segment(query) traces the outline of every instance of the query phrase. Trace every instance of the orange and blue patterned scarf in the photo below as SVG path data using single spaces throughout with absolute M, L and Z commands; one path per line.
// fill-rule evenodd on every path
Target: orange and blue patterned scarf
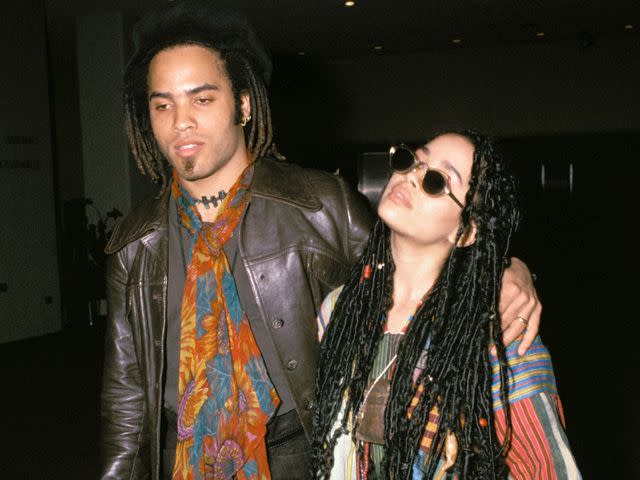
M 208 479 L 269 480 L 270 476 L 265 445 L 266 424 L 273 414 L 280 400 L 269 378 L 260 352 L 240 303 L 236 287 L 223 246 L 233 233 L 247 207 L 254 166 L 249 165 L 229 191 L 220 214 L 214 223 L 203 223 L 192 198 L 181 185 L 175 171 L 172 186 L 172 195 L 177 204 L 180 222 L 193 234 L 191 254 L 187 271 L 181 314 L 180 356 L 178 389 L 179 403 L 176 456 L 173 474 L 174 480 Z

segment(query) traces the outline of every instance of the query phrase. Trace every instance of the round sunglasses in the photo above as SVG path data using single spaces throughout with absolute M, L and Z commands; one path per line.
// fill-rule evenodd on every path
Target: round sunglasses
M 438 197 L 436 196 L 448 195 L 461 209 L 464 205 L 451 193 L 449 176 L 445 173 L 437 169 L 432 169 L 425 163 L 420 161 L 416 156 L 413 149 L 403 143 L 399 145 L 391 147 L 389 151 L 389 164 L 392 170 L 397 173 L 406 173 L 423 165 L 425 165 L 426 171 L 422 181 L 422 188 L 427 195 Z

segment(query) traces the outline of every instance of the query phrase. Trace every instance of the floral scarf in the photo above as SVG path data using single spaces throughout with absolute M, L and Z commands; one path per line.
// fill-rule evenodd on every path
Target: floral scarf
M 180 222 L 192 233 L 192 246 L 186 278 L 181 313 L 180 355 L 178 393 L 179 402 L 176 455 L 173 474 L 174 480 L 227 479 L 270 479 L 265 442 L 266 424 L 275 411 L 280 401 L 267 373 L 262 357 L 240 303 L 236 287 L 223 246 L 233 233 L 247 206 L 254 165 L 249 165 L 230 189 L 218 218 L 212 223 L 204 223 L 196 209 L 195 202 L 181 185 L 174 170 L 171 195 L 177 202 Z

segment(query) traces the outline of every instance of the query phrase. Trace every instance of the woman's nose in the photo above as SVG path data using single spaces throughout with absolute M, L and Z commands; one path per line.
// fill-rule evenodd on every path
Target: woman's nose
M 417 161 L 413 167 L 405 174 L 410 183 L 416 187 L 420 185 L 423 177 L 427 169 L 427 165 L 423 162 Z
M 425 170 L 428 168 L 425 162 L 417 161 L 416 162 L 413 168 L 412 167 L 412 171 L 416 171 Z

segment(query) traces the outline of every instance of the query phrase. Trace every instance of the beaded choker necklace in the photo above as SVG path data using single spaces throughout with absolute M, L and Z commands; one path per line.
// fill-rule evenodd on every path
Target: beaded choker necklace
M 227 196 L 227 192 L 221 190 L 217 195 L 213 195 L 208 197 L 203 195 L 200 199 L 195 199 L 195 203 L 202 203 L 207 210 L 211 204 L 216 208 L 221 201 Z

